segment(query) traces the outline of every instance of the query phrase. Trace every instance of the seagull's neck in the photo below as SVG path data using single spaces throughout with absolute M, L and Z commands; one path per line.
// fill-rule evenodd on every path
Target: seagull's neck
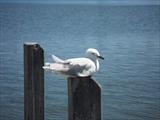
M 97 58 L 96 63 L 96 71 L 100 70 L 99 69 L 99 62 Z
M 88 58 L 94 62 L 96 66 L 96 71 L 100 70 L 99 69 L 99 63 L 98 59 L 90 58 L 92 57 L 86 57 Z

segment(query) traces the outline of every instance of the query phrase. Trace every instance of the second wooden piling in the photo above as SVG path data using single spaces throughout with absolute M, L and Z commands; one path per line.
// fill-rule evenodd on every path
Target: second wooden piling
M 72 78 L 68 78 L 68 120 L 101 120 L 101 88 L 99 84 L 95 81 L 89 77 L 76 77 Z

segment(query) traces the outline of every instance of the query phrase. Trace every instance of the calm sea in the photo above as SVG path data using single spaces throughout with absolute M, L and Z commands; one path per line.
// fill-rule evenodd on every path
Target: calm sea
M 105 60 L 100 62 L 100 72 L 93 77 L 102 85 L 102 114 L 103 120 L 160 120 L 160 35 L 160 6 L 118 6 L 96 5 L 66 5 L 32 4 L 0 4 L 0 120 L 23 120 L 23 99 L 24 92 L 23 87 L 23 43 L 28 42 L 37 42 L 45 49 L 45 61 L 52 62 L 51 53 L 65 59 L 75 57 L 83 56 L 86 49 L 90 47 L 97 48 L 105 58 Z M 45 72 L 45 120 L 67 120 L 67 81 L 62 78 L 61 76 Z

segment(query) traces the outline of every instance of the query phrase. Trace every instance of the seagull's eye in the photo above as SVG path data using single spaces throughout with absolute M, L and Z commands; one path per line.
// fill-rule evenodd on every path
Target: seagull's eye
M 95 53 L 91 53 L 92 55 L 97 56 L 97 54 Z

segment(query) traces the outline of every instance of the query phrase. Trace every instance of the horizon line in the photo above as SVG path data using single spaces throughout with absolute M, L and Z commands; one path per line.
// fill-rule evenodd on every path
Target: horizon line
M 122 2 L 114 1 L 0 1 L 0 5 L 2 3 L 12 3 L 10 4 L 15 3 L 21 3 L 36 4 L 64 4 L 68 5 L 66 4 L 71 5 L 69 4 L 73 5 L 71 4 L 76 5 L 160 5 L 160 1 L 158 0 L 159 1 L 155 0 L 157 1 L 146 1 L 148 2 L 144 1 L 138 1 L 140 2 L 135 1 L 129 2 L 131 1 L 120 1 Z

